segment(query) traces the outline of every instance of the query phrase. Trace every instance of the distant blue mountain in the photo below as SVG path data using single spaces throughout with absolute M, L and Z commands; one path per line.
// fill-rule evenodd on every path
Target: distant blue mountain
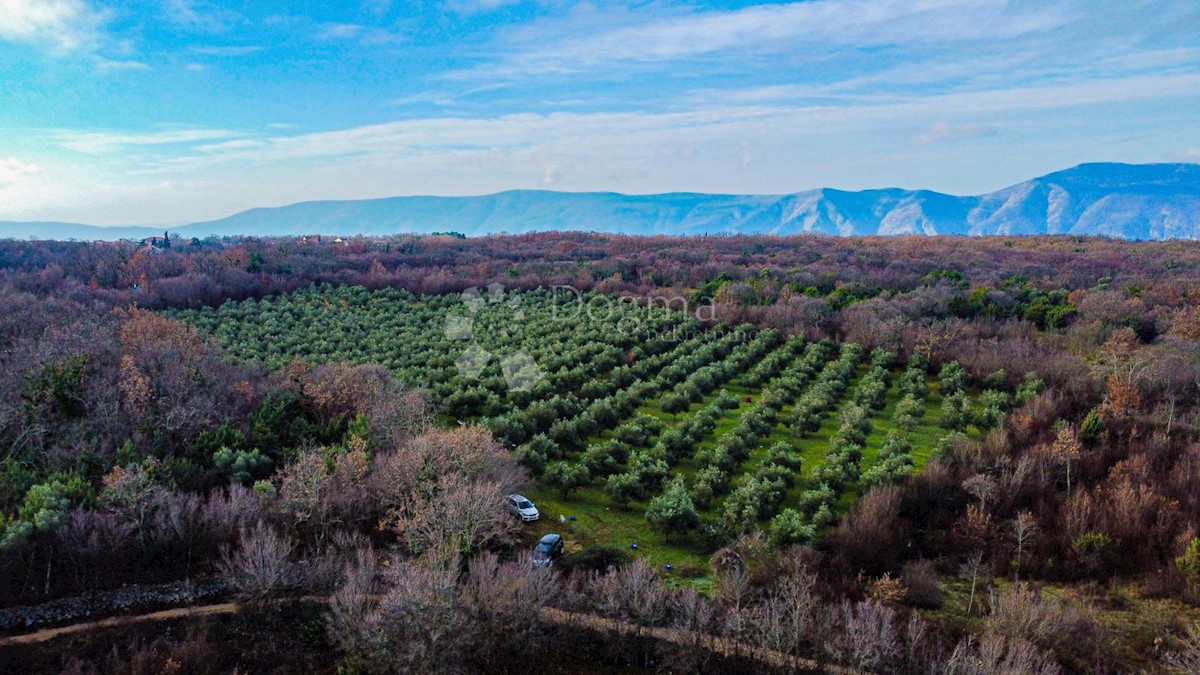
M 688 193 L 641 195 L 539 191 L 511 191 L 476 197 L 395 197 L 369 200 L 304 202 L 281 207 L 252 209 L 222 219 L 170 228 L 178 236 L 241 235 L 275 236 L 319 233 L 331 235 L 455 232 L 471 235 L 557 230 L 613 232 L 642 235 L 771 234 L 822 233 L 832 235 L 1016 235 L 1061 234 L 1101 235 L 1130 239 L 1200 239 L 1200 164 L 1082 164 L 984 195 L 962 197 L 922 190 L 884 189 L 853 192 L 821 189 L 784 195 L 727 195 Z M 157 234 L 162 230 L 147 228 L 107 229 L 76 225 L 0 223 L 0 236 L 111 239 Z

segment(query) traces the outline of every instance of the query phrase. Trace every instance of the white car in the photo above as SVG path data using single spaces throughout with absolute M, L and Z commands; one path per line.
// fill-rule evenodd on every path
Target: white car
M 513 493 L 507 496 L 507 505 L 509 510 L 526 522 L 538 521 L 540 517 L 540 513 L 531 501 L 522 495 Z

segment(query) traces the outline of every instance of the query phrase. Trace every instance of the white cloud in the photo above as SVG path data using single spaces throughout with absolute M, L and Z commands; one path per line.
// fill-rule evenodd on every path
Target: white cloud
M 194 31 L 209 33 L 221 33 L 226 31 L 244 18 L 238 13 L 218 6 L 205 0 L 165 0 L 163 8 L 164 14 L 169 21 L 183 28 Z
M 318 40 L 335 41 L 355 41 L 359 44 L 366 46 L 371 46 L 400 43 L 404 40 L 403 36 L 385 29 L 370 27 L 358 24 L 340 23 L 328 23 L 319 26 L 316 36 Z
M 319 39 L 331 40 L 342 39 L 348 39 L 356 37 L 366 30 L 364 26 L 357 24 L 329 23 L 321 26 L 317 34 Z
M 922 145 L 944 141 L 965 140 L 982 136 L 994 135 L 997 131 L 990 127 L 971 123 L 955 125 L 943 121 L 934 123 L 927 129 L 912 139 L 915 144 Z
M 95 60 L 95 65 L 98 72 L 103 73 L 108 73 L 124 71 L 136 71 L 147 70 L 151 67 L 146 63 L 134 60 L 114 60 L 98 57 Z
M 398 159 L 462 151 L 485 151 L 498 148 L 558 147 L 566 149 L 596 145 L 601 153 L 605 148 L 635 146 L 644 139 L 673 139 L 677 147 L 694 139 L 796 137 L 891 128 L 896 132 L 937 117 L 1017 114 L 1141 100 L 1167 99 L 1194 96 L 1200 89 L 1200 74 L 1163 76 L 1145 76 L 924 96 L 888 97 L 881 101 L 855 101 L 833 105 L 701 105 L 689 110 L 664 112 L 520 113 L 482 119 L 454 117 L 421 118 L 337 130 L 269 137 L 252 146 L 238 142 L 208 145 L 204 156 L 184 156 L 175 161 L 178 166 L 193 167 L 224 163 L 262 164 L 361 156 Z M 993 128 L 973 123 L 957 124 L 938 122 L 912 140 L 918 144 L 990 135 Z M 748 165 L 746 148 L 738 146 L 737 164 Z M 102 135 L 99 142 L 106 147 L 111 143 Z
M 362 11 L 377 16 L 384 16 L 391 10 L 392 4 L 392 0 L 364 0 L 362 7 Z
M 14 184 L 20 181 L 25 177 L 40 172 L 39 165 L 26 163 L 12 157 L 7 158 L 0 158 L 0 187 L 6 187 Z
M 445 3 L 448 8 L 457 13 L 462 14 L 470 14 L 494 11 L 503 7 L 519 3 L 522 0 L 449 0 Z
M 224 57 L 231 57 L 242 56 L 261 51 L 264 47 L 257 45 L 245 45 L 243 46 L 194 46 L 189 48 L 189 51 L 198 55 Z
M 101 41 L 100 28 L 105 20 L 105 12 L 94 9 L 82 0 L 0 0 L 0 39 L 31 44 L 46 48 L 59 54 L 92 49 Z
M 628 25 L 583 32 L 572 26 L 547 26 L 514 32 L 511 45 L 518 51 L 496 70 L 503 74 L 562 72 L 621 61 L 638 62 L 670 61 L 736 51 L 743 57 L 755 53 L 789 51 L 809 45 L 827 49 L 929 44 L 981 40 L 994 41 L 1055 29 L 1068 21 L 1064 12 L 1050 7 L 1015 9 L 1005 0 L 814 0 L 807 2 L 756 5 L 729 11 L 696 11 L 665 16 L 648 21 L 626 19 Z
M 211 129 L 183 129 L 131 134 L 125 133 L 78 131 L 58 131 L 53 134 L 58 144 L 62 147 L 85 154 L 107 154 L 137 146 L 151 146 L 185 144 L 229 138 L 240 135 L 231 131 Z

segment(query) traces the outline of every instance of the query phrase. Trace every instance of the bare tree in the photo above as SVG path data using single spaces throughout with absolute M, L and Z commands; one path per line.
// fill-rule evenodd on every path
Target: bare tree
M 902 653 L 902 641 L 895 613 L 878 602 L 866 601 L 854 604 L 844 600 L 840 606 L 831 609 L 832 623 L 838 628 L 826 646 L 831 657 L 838 662 L 860 670 L 875 672 L 884 671 L 894 671 Z
M 1036 646 L 1020 638 L 1013 639 L 994 634 L 986 634 L 980 641 L 971 636 L 961 641 L 944 661 L 931 668 L 930 672 L 942 675 L 1058 675 L 1063 670 L 1051 657 L 1039 651 Z
M 638 627 L 633 636 L 636 644 L 641 645 L 644 627 L 661 625 L 668 617 L 670 595 L 659 574 L 643 559 L 638 558 L 633 562 L 602 576 L 593 577 L 591 584 L 591 591 L 598 608 L 606 615 L 632 622 Z
M 293 546 L 289 540 L 263 523 L 244 531 L 236 548 L 226 546 L 223 552 L 219 568 L 226 582 L 242 597 L 252 602 L 261 602 L 267 600 L 290 585 L 292 581 L 292 567 L 289 559 Z
M 675 592 L 671 599 L 672 625 L 684 632 L 684 640 L 679 643 L 672 641 L 661 641 L 660 650 L 673 666 L 681 672 L 699 672 L 704 670 L 713 653 L 712 636 L 716 623 L 716 614 L 709 598 L 689 586 Z
M 1015 560 L 1014 581 L 1019 582 L 1020 568 L 1025 550 L 1037 536 L 1039 529 L 1036 519 L 1028 510 L 1018 514 L 1012 522 L 1012 535 L 1017 548 Z
M 972 615 L 977 587 L 980 581 L 986 578 L 987 574 L 987 570 L 984 564 L 982 552 L 977 552 L 959 567 L 959 577 L 970 581 L 970 589 L 969 602 L 967 610 L 968 615 Z
M 996 491 L 996 481 L 992 477 L 985 474 L 976 474 L 963 481 L 962 485 L 963 489 L 974 497 L 979 500 L 981 511 L 986 511 L 988 505 Z
M 403 539 L 415 554 L 443 543 L 454 546 L 459 553 L 466 556 L 511 539 L 518 528 L 517 522 L 501 506 L 505 494 L 500 484 L 487 481 L 476 481 L 457 476 L 443 477 L 434 492 L 427 487 L 419 487 L 404 501 L 403 505 L 393 509 L 386 522 L 390 529 Z

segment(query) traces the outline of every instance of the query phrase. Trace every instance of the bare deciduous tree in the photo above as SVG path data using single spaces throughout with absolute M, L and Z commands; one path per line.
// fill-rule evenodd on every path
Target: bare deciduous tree
M 1016 546 L 1014 580 L 1019 582 L 1022 559 L 1026 549 L 1037 536 L 1039 528 L 1036 520 L 1032 513 L 1026 511 L 1018 514 L 1012 523 L 1012 533 L 1014 542 Z
M 253 602 L 261 602 L 269 599 L 292 584 L 292 566 L 289 559 L 294 546 L 285 536 L 278 534 L 268 526 L 261 523 L 244 531 L 236 547 L 225 547 L 219 566 L 222 575 L 227 583 L 242 597 Z

